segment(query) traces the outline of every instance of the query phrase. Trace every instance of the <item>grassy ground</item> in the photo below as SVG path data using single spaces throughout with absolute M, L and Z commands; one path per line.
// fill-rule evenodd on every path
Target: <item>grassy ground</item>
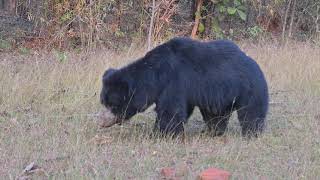
M 68 55 L 64 62 L 59 62 L 57 54 L 20 55 L 6 54 L 1 55 L 0 66 L 0 179 L 14 179 L 20 176 L 24 168 L 33 161 L 44 170 L 29 176 L 38 179 L 160 179 L 159 172 L 161 167 L 174 166 L 184 170 L 185 179 L 194 179 L 201 170 L 210 167 L 222 168 L 231 172 L 234 179 L 317 179 L 320 175 L 320 75 L 320 50 L 307 44 L 294 44 L 287 47 L 277 47 L 271 44 L 266 44 L 258 46 L 243 44 L 242 48 L 259 63 L 265 73 L 270 86 L 271 102 L 266 132 L 261 138 L 249 141 L 242 139 L 239 135 L 239 127 L 235 115 L 232 120 L 225 137 L 213 138 L 199 133 L 204 126 L 198 111 L 194 113 L 187 128 L 187 137 L 184 143 L 177 140 L 161 139 L 151 139 L 146 135 L 151 129 L 154 119 L 154 113 L 150 110 L 146 113 L 137 115 L 130 123 L 102 130 L 97 127 L 92 115 L 102 108 L 99 103 L 100 77 L 103 71 L 108 67 L 116 67 L 128 63 L 129 57 L 137 57 L 140 53 L 129 53 L 120 55 L 104 52 L 92 54 Z

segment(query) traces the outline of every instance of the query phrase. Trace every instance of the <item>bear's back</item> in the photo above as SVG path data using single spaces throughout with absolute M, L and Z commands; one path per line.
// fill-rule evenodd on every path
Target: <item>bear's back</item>
M 164 54 L 173 54 L 175 58 L 166 58 L 172 65 L 174 60 L 176 70 L 184 67 L 195 68 L 200 71 L 204 72 L 208 71 L 212 71 L 221 67 L 222 66 L 227 66 L 230 68 L 235 65 L 237 66 L 247 64 L 246 60 L 250 58 L 245 55 L 236 44 L 231 41 L 227 40 L 218 40 L 212 41 L 202 42 L 188 38 L 178 37 L 179 38 L 174 38 L 158 47 L 161 49 L 169 49 L 170 53 L 161 53 Z

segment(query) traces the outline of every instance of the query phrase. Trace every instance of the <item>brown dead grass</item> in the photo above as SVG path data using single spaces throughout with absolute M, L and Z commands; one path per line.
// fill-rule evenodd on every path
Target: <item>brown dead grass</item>
M 107 52 L 75 55 L 69 54 L 66 62 L 59 63 L 55 54 L 30 55 L 26 56 L 7 54 L 1 55 L 0 66 L 0 176 L 5 179 L 13 179 L 19 176 L 25 167 L 33 161 L 46 172 L 30 176 L 39 179 L 159 179 L 159 170 L 163 167 L 187 164 L 189 173 L 185 173 L 185 179 L 194 179 L 199 172 L 208 167 L 216 167 L 231 171 L 233 179 L 315 179 L 320 176 L 320 113 L 319 109 L 320 85 L 320 49 L 307 44 L 293 43 L 286 47 L 277 47 L 272 44 L 256 45 L 242 44 L 243 49 L 259 63 L 265 73 L 269 83 L 271 96 L 271 103 L 266 132 L 261 138 L 249 141 L 244 140 L 238 135 L 239 129 L 238 123 L 234 117 L 225 137 L 213 138 L 199 133 L 204 126 L 197 111 L 193 114 L 187 129 L 187 137 L 184 143 L 178 140 L 149 138 L 148 134 L 154 121 L 154 113 L 150 110 L 146 113 L 137 115 L 131 122 L 124 125 L 102 130 L 98 128 L 92 117 L 101 107 L 98 98 L 101 84 L 100 76 L 107 67 L 118 67 L 129 62 L 130 57 L 137 57 L 142 54 L 136 51 L 129 51 L 125 54 L 117 55 Z

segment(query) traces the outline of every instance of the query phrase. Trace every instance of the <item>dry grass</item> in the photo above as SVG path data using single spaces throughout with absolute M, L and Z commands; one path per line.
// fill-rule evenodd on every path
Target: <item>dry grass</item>
M 320 117 L 319 113 L 320 79 L 318 72 L 320 72 L 320 50 L 306 44 L 292 44 L 287 47 L 277 47 L 271 44 L 257 46 L 242 44 L 243 49 L 259 63 L 266 74 L 270 86 L 271 102 L 267 131 L 261 138 L 249 141 L 243 140 L 238 134 L 239 130 L 238 123 L 234 117 L 230 125 L 229 130 L 225 137 L 215 138 L 200 134 L 200 129 L 204 127 L 199 113 L 195 112 L 191 119 L 187 129 L 187 138 L 184 143 L 177 140 L 150 138 L 146 135 L 150 131 L 155 115 L 151 112 L 138 115 L 129 123 L 121 127 L 117 126 L 103 130 L 98 129 L 92 118 L 92 114 L 97 112 L 101 107 L 98 100 L 101 73 L 109 66 L 116 67 L 129 62 L 123 61 L 139 54 L 130 52 L 120 56 L 105 52 L 83 55 L 68 55 L 67 62 L 59 63 L 54 55 L 47 54 L 23 56 L 8 54 L 1 55 L 0 66 L 0 177 L 6 179 L 15 179 L 29 163 L 34 162 L 46 172 L 35 174 L 30 177 L 40 179 L 159 179 L 159 168 L 167 166 L 174 166 L 185 162 L 189 169 L 185 179 L 193 179 L 203 169 L 209 167 L 218 167 L 230 171 L 234 179 L 315 179 L 320 176 Z

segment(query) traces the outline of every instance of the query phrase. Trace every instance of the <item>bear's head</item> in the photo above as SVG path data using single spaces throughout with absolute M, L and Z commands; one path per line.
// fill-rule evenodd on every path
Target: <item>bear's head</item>
M 123 120 L 128 120 L 137 113 L 143 111 L 148 107 L 145 105 L 145 101 L 142 100 L 144 96 L 140 93 L 135 93 L 130 86 L 130 78 L 124 77 L 120 70 L 114 69 L 109 69 L 105 71 L 102 80 L 102 89 L 100 95 L 100 101 L 116 118 L 119 123 Z

